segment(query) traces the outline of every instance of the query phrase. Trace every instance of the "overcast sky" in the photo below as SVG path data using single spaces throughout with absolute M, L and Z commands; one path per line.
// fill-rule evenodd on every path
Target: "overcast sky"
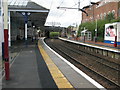
M 67 10 L 63 9 L 57 9 L 57 7 L 71 7 L 75 8 L 76 7 L 77 9 L 78 5 L 78 1 L 82 2 L 80 4 L 81 9 L 82 7 L 87 5 L 90 4 L 90 1 L 94 2 L 101 1 L 99 0 L 31 0 L 37 3 L 46 8 L 50 9 L 50 12 L 46 21 L 46 24 L 45 25 L 49 26 L 53 25 L 58 26 L 67 27 L 71 25 L 75 25 L 74 26 L 77 24 L 79 25 L 81 21 L 81 11 L 79 11 L 76 9 L 72 10 L 74 9 L 65 9 Z

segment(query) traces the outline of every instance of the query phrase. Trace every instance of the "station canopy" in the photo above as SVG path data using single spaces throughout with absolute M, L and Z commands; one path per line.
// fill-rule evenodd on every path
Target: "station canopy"
M 24 22 L 23 12 L 24 13 L 29 13 L 28 19 L 31 23 L 37 27 L 44 26 L 44 25 L 46 21 L 47 15 L 48 17 L 49 9 L 47 9 L 42 6 L 37 4 L 38 3 L 33 2 L 30 0 L 8 0 L 8 6 L 10 13 L 11 17 L 14 18 L 18 18 L 22 21 L 21 22 L 23 21 Z

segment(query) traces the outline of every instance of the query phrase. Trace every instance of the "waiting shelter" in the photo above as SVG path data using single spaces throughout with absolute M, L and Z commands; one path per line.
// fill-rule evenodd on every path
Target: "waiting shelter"
M 17 39 L 21 39 L 25 40 L 23 39 L 28 40 L 26 39 L 30 37 L 31 38 L 35 36 L 38 28 L 41 30 L 44 30 L 44 25 L 46 21 L 47 15 L 48 17 L 49 9 L 46 8 L 36 3 L 31 1 L 32 0 L 8 0 L 8 22 L 9 38 L 9 46 L 11 46 L 11 41 L 16 41 Z
M 86 29 L 85 28 L 82 32 L 81 30 L 81 36 L 82 40 L 89 40 L 87 41 L 92 40 L 92 33 Z

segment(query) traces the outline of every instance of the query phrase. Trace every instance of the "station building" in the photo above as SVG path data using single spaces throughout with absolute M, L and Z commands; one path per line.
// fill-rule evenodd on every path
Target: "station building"
M 98 2 L 96 2 L 100 5 L 94 4 L 89 7 L 91 8 L 86 8 L 85 10 L 88 14 L 88 15 L 87 17 L 85 13 L 82 13 L 82 23 L 87 22 L 96 21 L 94 20 L 98 19 L 96 20 L 103 19 L 105 18 L 107 14 L 112 13 L 113 13 L 116 19 L 120 17 L 120 0 L 102 0 Z

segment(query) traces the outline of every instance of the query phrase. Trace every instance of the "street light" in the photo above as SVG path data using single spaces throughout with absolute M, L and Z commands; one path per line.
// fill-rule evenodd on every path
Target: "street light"
M 99 5 L 99 2 L 95 3 L 96 2 L 91 2 L 91 3 L 93 6 L 93 21 L 94 21 L 96 22 L 96 26 L 95 33 L 94 41 L 97 42 L 97 19 L 95 20 L 94 15 L 94 5 Z
M 35 25 L 33 25 L 33 29 L 32 36 L 32 43 L 35 38 Z
M 25 28 L 25 38 L 26 48 L 27 46 L 27 29 L 28 17 L 31 13 L 29 12 L 22 12 L 23 17 L 24 16 Z
M 35 26 L 32 27 L 35 28 Z
M 95 42 L 97 42 L 97 18 L 96 20 L 96 24 L 95 35 Z
M 24 16 L 25 28 L 25 40 L 27 40 L 27 29 L 28 17 L 30 14 L 29 12 L 22 12 L 23 17 Z
M 94 20 L 94 5 L 99 5 L 99 2 L 90 2 L 93 6 L 93 22 Z M 96 20 L 96 25 L 95 34 L 94 41 L 97 42 L 97 18 Z M 91 7 L 91 5 L 89 5 L 84 7 L 81 9 L 86 9 Z

